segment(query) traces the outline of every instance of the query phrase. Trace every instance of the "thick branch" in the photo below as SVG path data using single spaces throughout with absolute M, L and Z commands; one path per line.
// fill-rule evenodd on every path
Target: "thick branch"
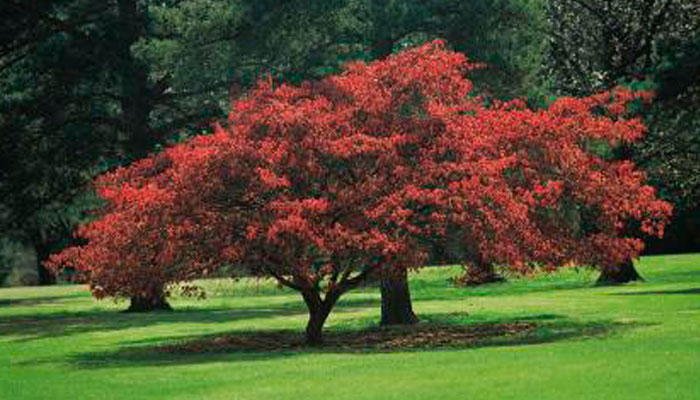
M 338 288 L 342 294 L 343 293 L 355 288 L 361 284 L 366 281 L 367 277 L 378 268 L 381 264 L 375 264 L 372 266 L 367 267 L 354 277 L 350 278 L 350 273 L 345 273 L 342 278 L 338 286 Z
M 268 268 L 265 268 L 265 271 L 269 273 L 271 275 L 276 279 L 283 285 L 298 291 L 303 292 L 307 289 L 286 278 L 272 269 Z

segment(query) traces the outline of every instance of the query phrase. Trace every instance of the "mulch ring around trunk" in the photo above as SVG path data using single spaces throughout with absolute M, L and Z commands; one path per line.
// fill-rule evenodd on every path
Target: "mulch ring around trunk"
M 538 326 L 531 322 L 514 322 L 512 323 L 466 324 L 434 324 L 430 323 L 388 328 L 376 328 L 358 331 L 327 331 L 324 336 L 324 344 L 316 348 L 328 350 L 359 351 L 392 351 L 406 349 L 426 349 L 446 347 L 468 347 L 491 340 L 531 334 Z M 282 331 L 263 332 L 247 332 L 234 335 L 218 336 L 160 346 L 154 349 L 156 352 L 170 353 L 247 352 L 293 351 L 311 348 L 304 343 L 304 337 L 298 332 Z

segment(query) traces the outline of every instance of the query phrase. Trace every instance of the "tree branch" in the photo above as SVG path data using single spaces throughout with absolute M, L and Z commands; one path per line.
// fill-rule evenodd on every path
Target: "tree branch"
M 351 271 L 349 270 L 345 273 L 344 273 L 338 286 L 341 293 L 343 293 L 356 287 L 365 281 L 369 275 L 377 269 L 381 264 L 378 263 L 371 266 L 367 267 L 354 277 L 350 278 Z
M 305 288 L 286 278 L 272 269 L 270 268 L 264 268 L 265 271 L 271 275 L 276 279 L 283 285 L 298 291 L 302 292 L 309 288 Z

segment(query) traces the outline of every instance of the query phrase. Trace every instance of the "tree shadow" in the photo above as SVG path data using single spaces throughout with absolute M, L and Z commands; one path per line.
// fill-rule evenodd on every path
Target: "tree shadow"
M 4 336 L 14 336 L 10 341 L 19 343 L 49 338 L 55 338 L 93 332 L 121 330 L 158 324 L 179 323 L 209 323 L 213 324 L 285 316 L 305 315 L 309 312 L 302 301 L 290 301 L 261 307 L 177 308 L 172 311 L 156 311 L 145 313 L 125 313 L 119 310 L 108 310 L 97 308 L 80 311 L 60 311 L 48 313 L 44 315 L 30 314 L 17 314 L 0 319 L 0 339 Z M 353 312 L 360 308 L 379 307 L 380 298 L 356 298 L 348 297 L 339 301 L 338 306 L 334 308 L 333 313 Z M 46 297 L 36 299 L 48 304 L 53 298 Z M 57 297 L 53 300 L 59 300 L 63 297 Z
M 690 288 L 688 289 L 668 290 L 646 291 L 624 292 L 615 293 L 611 293 L 610 295 L 623 296 L 648 295 L 700 295 L 700 288 Z
M 50 338 L 64 337 L 94 332 L 122 330 L 159 324 L 193 323 L 216 324 L 246 320 L 261 319 L 283 316 L 305 315 L 308 311 L 301 301 L 291 301 L 263 307 L 213 308 L 187 308 L 164 312 L 160 311 L 138 314 L 126 314 L 119 311 L 94 308 L 81 311 L 66 311 L 52 312 L 46 315 L 26 314 L 15 315 L 0 320 L 0 338 L 7 336 L 9 341 L 19 343 Z M 382 300 L 377 296 L 348 297 L 342 298 L 333 312 L 334 314 L 352 312 L 365 308 L 379 308 Z M 62 296 L 27 299 L 25 304 L 48 303 L 78 296 L 77 295 Z M 420 314 L 421 320 L 428 323 L 450 323 L 445 319 L 450 319 L 453 314 L 439 314 L 436 321 L 431 315 Z M 444 296 L 437 294 L 433 296 L 420 296 L 419 301 L 442 301 Z M 376 322 L 373 317 L 354 326 L 370 326 Z M 551 314 L 543 314 L 538 317 L 540 321 Z M 452 323 L 464 323 L 463 319 Z M 152 342 L 160 339 L 156 338 L 148 341 Z M 642 292 L 620 294 L 636 294 Z M 454 300 L 454 296 L 448 298 Z
M 302 304 L 284 304 L 255 309 L 251 308 L 226 308 L 186 309 L 171 311 L 160 311 L 145 313 L 125 313 L 115 310 L 94 309 L 85 311 L 69 312 L 54 312 L 45 316 L 27 315 L 16 316 L 0 321 L 0 337 L 7 336 L 15 336 L 9 341 L 18 342 L 24 342 L 48 338 L 53 338 L 102 331 L 110 331 L 161 324 L 176 323 L 209 323 L 214 324 L 251 319 L 304 314 L 308 312 Z
M 0 299 L 0 307 L 30 307 L 42 305 L 52 303 L 62 302 L 66 300 L 72 300 L 79 299 L 86 296 L 83 294 L 79 292 L 73 294 L 54 296 L 32 297 L 28 298 L 8 299 Z
M 566 340 L 580 340 L 605 337 L 650 324 L 634 322 L 625 323 L 607 320 L 578 322 L 556 314 L 543 314 L 493 319 L 479 322 L 463 322 L 467 314 L 422 314 L 422 323 L 413 326 L 387 327 L 374 326 L 360 329 L 327 329 L 323 346 L 308 347 L 304 342 L 301 332 L 288 330 L 240 331 L 224 334 L 170 338 L 161 338 L 158 344 L 143 345 L 141 341 L 128 343 L 116 351 L 83 353 L 70 357 L 69 362 L 79 368 L 101 368 L 193 364 L 215 362 L 248 361 L 263 360 L 321 353 L 341 353 L 364 354 L 458 350 L 542 344 Z

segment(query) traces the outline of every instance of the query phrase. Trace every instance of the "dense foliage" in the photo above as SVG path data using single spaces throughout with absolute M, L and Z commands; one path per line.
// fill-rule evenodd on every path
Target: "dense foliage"
M 598 90 L 607 89 L 613 85 L 646 78 L 655 74 L 665 61 L 666 56 L 673 51 L 698 29 L 697 14 L 700 10 L 700 2 L 684 0 L 621 0 L 617 1 L 599 0 L 549 0 L 546 8 L 549 25 L 549 47 L 546 58 L 547 72 L 552 79 L 555 92 L 584 96 Z
M 536 19 L 537 8 L 517 0 L 484 1 L 300 0 L 208 0 L 148 1 L 124 0 L 97 3 L 84 0 L 40 0 L 29 3 L 19 0 L 7 0 L 0 5 L 0 87 L 5 95 L 0 101 L 0 149 L 4 156 L 0 162 L 0 233 L 13 241 L 23 241 L 37 250 L 39 260 L 69 242 L 68 233 L 91 203 L 84 201 L 86 185 L 98 172 L 137 160 L 161 145 L 204 131 L 212 119 L 224 118 L 231 99 L 239 95 L 262 74 L 269 72 L 276 80 L 299 82 L 337 72 L 346 60 L 383 58 L 404 46 L 443 36 L 458 49 L 490 63 L 491 68 L 482 70 L 480 85 L 494 95 L 514 95 L 537 89 L 533 85 L 541 38 L 522 28 Z M 51 276 L 42 273 L 42 282 L 51 283 Z

